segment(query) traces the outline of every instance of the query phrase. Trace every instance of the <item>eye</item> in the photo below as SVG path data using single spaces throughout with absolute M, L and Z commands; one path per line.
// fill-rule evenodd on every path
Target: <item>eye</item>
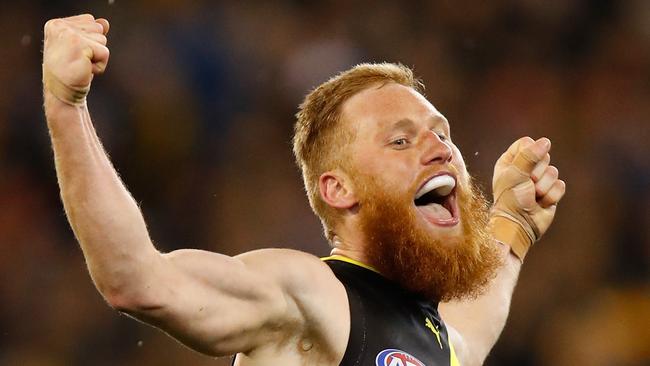
M 396 147 L 401 148 L 405 147 L 410 143 L 408 139 L 403 137 L 402 138 L 398 138 L 392 141 L 391 144 L 392 145 Z
M 432 130 L 433 133 L 436 134 L 439 139 L 443 142 L 445 142 L 449 140 L 449 139 L 444 133 L 435 131 L 436 130 Z

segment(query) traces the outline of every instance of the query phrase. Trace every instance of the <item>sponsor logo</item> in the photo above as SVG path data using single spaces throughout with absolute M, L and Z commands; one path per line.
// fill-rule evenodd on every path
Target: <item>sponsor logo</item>
M 403 351 L 395 349 L 387 349 L 382 351 L 377 355 L 376 360 L 376 366 L 426 366 L 426 365 L 413 356 Z

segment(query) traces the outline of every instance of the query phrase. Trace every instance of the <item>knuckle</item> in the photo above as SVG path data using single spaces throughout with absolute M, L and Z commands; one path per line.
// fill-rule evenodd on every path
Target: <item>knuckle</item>
M 514 144 L 517 144 L 520 151 L 528 149 L 530 146 L 534 144 L 534 140 L 531 138 L 527 136 L 525 137 L 523 137 Z
M 63 22 L 62 19 L 57 18 L 55 19 L 51 19 L 46 22 L 44 26 L 45 33 L 49 33 L 54 31 L 58 28 L 60 28 Z
M 73 32 L 69 32 L 71 33 L 67 34 L 67 41 L 72 45 L 77 46 L 83 44 L 83 40 L 81 36 L 78 34 Z
M 110 52 L 108 48 L 109 47 L 103 46 L 105 45 L 97 44 L 95 48 L 96 52 L 102 55 L 108 55 Z
M 547 195 L 553 198 L 554 201 L 556 202 L 560 200 L 564 194 L 564 190 L 560 188 L 557 186 L 556 186 L 551 189 Z
M 537 171 L 533 171 L 531 174 L 531 178 L 535 181 L 539 181 L 541 179 L 540 175 Z

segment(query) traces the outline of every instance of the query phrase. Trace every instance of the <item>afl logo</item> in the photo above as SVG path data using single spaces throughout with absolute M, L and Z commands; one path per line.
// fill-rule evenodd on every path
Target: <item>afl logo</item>
M 395 349 L 387 349 L 382 351 L 377 355 L 376 360 L 376 366 L 425 366 L 423 363 L 413 356 L 403 351 Z

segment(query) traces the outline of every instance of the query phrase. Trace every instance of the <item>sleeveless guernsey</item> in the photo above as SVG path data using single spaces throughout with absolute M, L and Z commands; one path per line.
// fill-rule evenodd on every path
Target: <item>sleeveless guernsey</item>
M 342 256 L 322 258 L 330 267 L 335 275 L 344 284 L 348 297 L 351 318 L 350 333 L 346 351 L 340 366 L 459 366 L 445 326 L 437 310 L 437 305 L 403 289 L 368 266 Z
M 447 330 L 437 310 L 437 305 L 403 289 L 381 275 L 375 270 L 364 264 L 342 256 L 330 256 L 322 259 L 331 269 L 339 281 L 344 285 L 348 297 L 351 321 L 349 338 L 344 356 L 339 366 L 460 366 L 449 338 Z

